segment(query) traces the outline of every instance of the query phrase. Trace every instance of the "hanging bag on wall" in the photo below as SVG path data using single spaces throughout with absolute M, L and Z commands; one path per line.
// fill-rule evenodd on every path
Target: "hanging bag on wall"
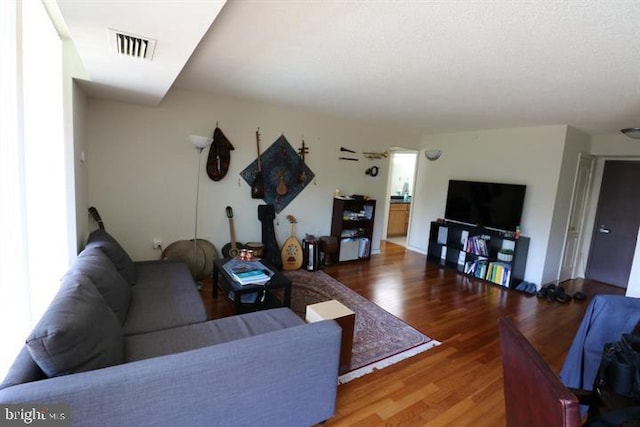
M 214 181 L 220 181 L 228 172 L 230 164 L 230 151 L 235 149 L 229 141 L 220 128 L 216 126 L 213 136 L 213 139 L 207 159 L 206 171 L 210 179 Z

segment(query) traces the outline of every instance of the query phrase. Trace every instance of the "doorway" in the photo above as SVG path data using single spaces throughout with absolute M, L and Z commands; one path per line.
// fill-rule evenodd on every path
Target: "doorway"
M 386 240 L 395 244 L 406 246 L 407 242 L 410 215 L 412 203 L 412 198 L 415 191 L 415 172 L 418 152 L 414 150 L 398 150 L 391 153 L 387 200 L 388 204 L 387 215 Z
M 640 183 L 640 162 L 634 161 L 616 161 L 605 161 L 592 239 L 586 273 L 587 278 L 623 288 L 627 287 L 635 250 L 638 231 L 640 224 Z

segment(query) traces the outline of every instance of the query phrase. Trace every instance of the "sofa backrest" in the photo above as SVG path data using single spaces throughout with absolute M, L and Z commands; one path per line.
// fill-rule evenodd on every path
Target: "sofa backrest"
M 71 267 L 66 276 L 71 276 L 77 274 L 83 276 L 88 277 L 104 298 L 107 304 L 116 315 L 122 325 L 125 322 L 131 299 L 131 287 L 120 274 L 110 260 L 99 248 L 94 247 L 84 248 Z
M 99 229 L 90 233 L 85 248 L 99 248 L 111 261 L 121 275 L 130 285 L 134 285 L 137 279 L 136 274 L 135 265 L 128 253 L 124 249 L 114 238 L 103 229 Z

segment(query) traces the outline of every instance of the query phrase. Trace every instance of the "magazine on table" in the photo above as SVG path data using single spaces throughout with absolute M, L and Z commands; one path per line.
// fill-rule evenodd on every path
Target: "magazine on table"
M 252 304 L 256 302 L 258 298 L 258 292 L 252 292 L 250 293 L 241 295 L 241 303 L 246 304 Z M 230 291 L 228 295 L 228 296 L 231 301 L 235 301 L 235 295 L 233 291 Z
M 275 273 L 259 261 L 249 261 L 236 259 L 232 259 L 222 266 L 232 279 L 242 285 L 256 284 L 257 285 L 263 284 L 269 281 L 274 274 Z

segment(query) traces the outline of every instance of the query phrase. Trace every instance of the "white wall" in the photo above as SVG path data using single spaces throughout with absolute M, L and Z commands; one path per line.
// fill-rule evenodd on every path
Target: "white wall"
M 87 150 L 86 135 L 86 117 L 87 99 L 82 89 L 74 81 L 73 90 L 73 137 L 74 143 L 73 152 L 74 178 L 75 210 L 76 214 L 75 223 L 77 246 L 76 250 L 80 250 L 84 245 L 89 229 L 89 223 L 87 210 L 88 206 L 88 171 L 85 163 L 82 159 L 86 154 Z
M 89 188 L 89 204 L 97 207 L 109 232 L 138 260 L 159 258 L 160 253 L 152 249 L 152 238 L 161 236 L 165 247 L 173 241 L 193 238 L 197 160 L 197 150 L 187 141 L 190 134 L 211 135 L 217 123 L 235 147 L 231 155 L 230 171 L 222 181 L 214 182 L 207 177 L 205 167 L 208 150 L 203 151 L 202 159 L 198 237 L 209 240 L 219 249 L 229 240 L 228 221 L 225 214 L 225 206 L 233 206 L 237 239 L 241 242 L 261 240 L 261 225 L 257 216 L 257 206 L 265 202 L 250 198 L 250 188 L 238 174 L 255 158 L 255 129 L 260 126 L 263 151 L 283 133 L 293 147 L 299 148 L 302 134 L 309 149 L 307 164 L 315 174 L 315 178 L 296 199 L 281 212 L 276 223 L 276 233 L 279 243 L 283 243 L 290 233 L 289 223 L 284 219 L 287 214 L 294 214 L 299 222 L 297 226 L 298 239 L 306 234 L 329 235 L 334 190 L 338 188 L 342 194 L 364 194 L 378 200 L 372 249 L 378 251 L 384 216 L 383 208 L 390 160 L 369 161 L 360 154 L 364 151 L 385 151 L 392 145 L 416 146 L 419 140 L 419 133 L 387 126 L 350 122 L 309 112 L 179 90 L 171 90 L 158 107 L 144 107 L 110 101 L 92 99 L 88 101 L 87 121 Z M 357 151 L 358 162 L 338 160 L 341 145 Z M 365 175 L 365 170 L 374 165 L 381 167 L 378 176 L 374 178 Z
M 531 237 L 525 279 L 540 284 L 544 278 L 546 254 L 549 243 L 556 198 L 556 193 L 561 170 L 567 126 L 547 126 L 466 132 L 423 136 L 422 147 L 440 148 L 444 152 L 438 161 L 428 161 L 423 155 L 419 156 L 419 162 L 413 204 L 409 241 L 409 247 L 422 252 L 426 252 L 430 221 L 443 217 L 449 179 L 462 179 L 501 182 L 527 185 L 521 228 L 523 236 Z

